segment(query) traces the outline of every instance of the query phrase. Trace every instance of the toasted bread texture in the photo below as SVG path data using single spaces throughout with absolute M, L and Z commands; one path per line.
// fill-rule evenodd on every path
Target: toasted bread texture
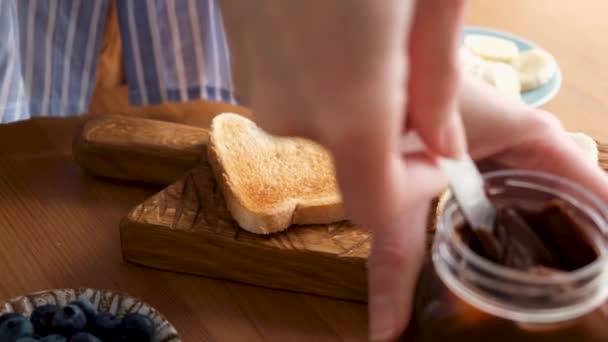
M 227 206 L 233 217 L 242 228 L 255 234 L 267 234 L 282 231 L 295 224 L 324 224 L 344 220 L 344 215 L 341 197 L 338 189 L 333 162 L 329 152 L 320 145 L 307 139 L 291 137 L 275 137 L 266 133 L 252 121 L 236 114 L 224 113 L 214 118 L 211 125 L 208 154 L 215 177 L 225 198 Z

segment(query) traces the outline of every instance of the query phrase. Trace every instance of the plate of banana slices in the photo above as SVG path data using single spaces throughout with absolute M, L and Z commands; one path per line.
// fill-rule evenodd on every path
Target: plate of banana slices
M 519 99 L 531 106 L 538 107 L 546 103 L 556 95 L 561 85 L 562 77 L 560 69 L 554 57 L 548 52 L 534 43 L 511 34 L 481 27 L 465 27 L 459 53 L 459 62 L 462 72 L 482 80 L 489 84 L 505 95 Z

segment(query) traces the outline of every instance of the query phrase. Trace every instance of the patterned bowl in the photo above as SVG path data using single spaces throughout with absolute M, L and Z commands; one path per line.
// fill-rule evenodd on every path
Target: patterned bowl
M 38 292 L 12 299 L 0 305 L 0 315 L 9 312 L 17 312 L 28 318 L 36 307 L 47 304 L 65 305 L 75 300 L 81 299 L 90 301 L 100 312 L 108 312 L 118 316 L 123 316 L 129 313 L 138 313 L 150 317 L 154 322 L 156 326 L 156 342 L 182 342 L 176 330 L 167 319 L 154 308 L 138 299 L 122 293 L 118 293 L 108 290 L 102 290 L 86 288 L 80 289 L 55 289 Z

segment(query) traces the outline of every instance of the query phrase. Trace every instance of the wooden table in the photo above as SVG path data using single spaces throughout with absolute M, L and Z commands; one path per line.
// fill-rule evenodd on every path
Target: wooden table
M 0 126 L 0 300 L 37 290 L 50 288 L 88 286 L 126 291 L 149 302 L 167 315 L 181 333 L 185 341 L 350 341 L 365 340 L 367 329 L 365 305 L 255 287 L 222 281 L 158 271 L 126 264 L 122 261 L 119 244 L 118 220 L 132 207 L 159 189 L 140 185 L 97 180 L 84 175 L 71 159 L 70 145 L 73 131 L 82 119 L 39 119 L 16 124 Z M 489 26 L 519 34 L 539 43 L 556 55 L 564 74 L 564 85 L 557 98 L 545 107 L 563 118 L 567 129 L 584 131 L 604 140 L 608 137 L 608 68 L 602 68 L 608 59 L 608 48 L 601 33 L 608 32 L 608 23 L 604 19 L 608 9 L 608 2 L 601 0 L 578 2 L 547 0 L 487 1 L 471 1 L 467 24 Z M 562 113 L 577 113 L 567 120 Z
M 366 305 L 249 286 L 222 281 L 165 272 L 134 266 L 123 262 L 119 244 L 118 221 L 128 210 L 159 189 L 137 185 L 97 180 L 84 175 L 71 158 L 70 143 L 73 132 L 82 118 L 60 119 L 46 118 L 0 127 L 0 299 L 7 299 L 25 293 L 50 288 L 85 286 L 121 290 L 140 297 L 159 309 L 173 322 L 185 341 L 273 341 L 316 340 L 324 341 L 364 340 L 366 335 Z

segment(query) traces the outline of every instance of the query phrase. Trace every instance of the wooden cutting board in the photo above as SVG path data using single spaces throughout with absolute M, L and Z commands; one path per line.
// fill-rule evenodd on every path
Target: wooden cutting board
M 316 294 L 346 299 L 366 300 L 366 261 L 370 248 L 370 235 L 366 229 L 344 222 L 328 225 L 303 226 L 293 227 L 285 232 L 266 236 L 256 235 L 240 229 L 227 210 L 222 196 L 212 174 L 209 164 L 201 163 L 184 177 L 136 207 L 120 223 L 123 255 L 126 260 L 139 264 L 162 269 L 208 276 L 275 288 Z
M 293 227 L 287 232 L 266 236 L 259 236 L 240 229 L 227 210 L 206 158 L 207 131 L 200 128 L 152 120 L 117 116 L 104 116 L 94 118 L 83 125 L 74 140 L 73 154 L 77 163 L 90 174 L 107 178 L 171 185 L 133 209 L 120 223 L 122 249 L 125 260 L 142 265 L 173 271 L 209 276 L 270 287 L 356 300 L 366 300 L 366 261 L 370 247 L 369 234 L 365 229 L 343 222 L 330 225 Z
M 266 236 L 255 235 L 239 228 L 225 207 L 223 197 L 217 186 L 206 158 L 207 131 L 199 128 L 157 121 L 122 117 L 100 117 L 86 124 L 75 139 L 74 154 L 79 165 L 92 174 L 111 178 L 167 184 L 181 176 L 178 180 L 131 210 L 120 224 L 122 250 L 125 260 L 145 266 L 236 281 L 268 287 L 354 300 L 366 301 L 366 263 L 371 244 L 369 232 L 364 228 L 345 222 L 328 225 L 295 226 L 284 232 Z M 600 164 L 608 169 L 608 144 L 600 144 Z M 434 211 L 430 211 L 429 228 L 434 226 Z

